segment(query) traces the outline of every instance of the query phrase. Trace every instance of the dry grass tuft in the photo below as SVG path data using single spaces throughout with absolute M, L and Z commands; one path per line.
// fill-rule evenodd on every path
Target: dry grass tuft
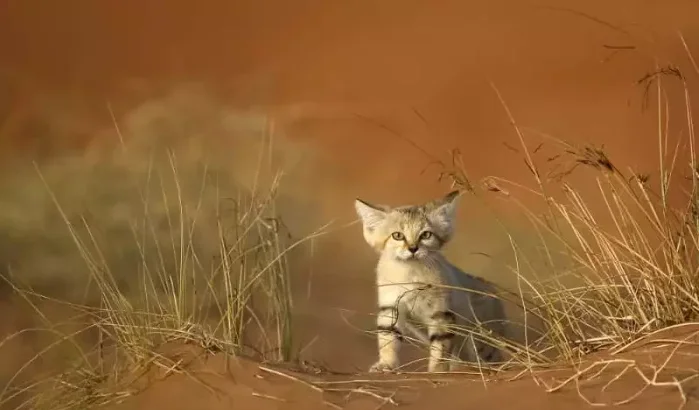
M 295 251 L 309 240 L 323 234 L 326 226 L 297 239 L 284 222 L 284 212 L 294 205 L 281 191 L 283 176 L 271 158 L 275 150 L 264 124 L 258 141 L 250 141 L 249 123 L 244 126 L 245 137 L 230 145 L 242 151 L 230 154 L 231 159 L 257 154 L 257 171 L 247 181 L 218 155 L 206 156 L 207 147 L 197 145 L 197 135 L 176 135 L 168 141 L 149 141 L 141 135 L 120 135 L 121 145 L 96 159 L 82 156 L 66 156 L 28 167 L 18 167 L 0 183 L 4 195 L 0 201 L 0 262 L 7 267 L 2 288 L 15 309 L 31 310 L 30 326 L 1 340 L 0 347 L 28 343 L 36 347 L 30 360 L 9 372 L 0 389 L 0 407 L 43 409 L 84 408 L 120 400 L 139 390 L 140 380 L 153 369 L 187 373 L 186 367 L 163 352 L 171 342 L 194 344 L 210 352 L 223 352 L 233 358 L 241 354 L 272 362 L 295 360 L 298 347 L 293 330 L 291 269 L 297 259 Z M 194 119 L 174 110 L 172 119 L 165 116 L 169 111 L 154 105 L 130 120 L 132 126 L 123 132 L 147 134 L 185 122 L 189 129 L 203 129 L 197 121 L 210 121 L 208 117 Z M 176 96 L 175 106 L 183 104 L 183 96 Z
M 443 168 L 439 178 L 448 178 L 454 186 L 479 197 L 494 194 L 518 207 L 537 233 L 539 256 L 544 263 L 536 263 L 523 245 L 515 241 L 504 223 L 505 232 L 511 240 L 514 264 L 509 267 L 516 276 L 521 307 L 525 310 L 525 327 L 530 327 L 527 321 L 542 324 L 534 332 L 537 336 L 521 345 L 493 342 L 513 353 L 510 365 L 522 366 L 533 376 L 534 369 L 563 361 L 577 368 L 592 352 L 621 352 L 654 334 L 684 324 L 699 324 L 699 177 L 694 127 L 687 78 L 674 67 L 655 71 L 639 81 L 647 94 L 655 86 L 658 111 L 659 172 L 657 176 L 632 170 L 623 170 L 602 147 L 572 145 L 549 136 L 545 143 L 555 145 L 559 152 L 537 161 L 542 144 L 533 149 L 527 144 L 525 132 L 517 123 L 498 90 L 494 88 L 517 135 L 525 158 L 526 170 L 533 180 L 532 186 L 497 177 L 487 177 L 480 184 L 472 182 L 456 150 L 450 164 L 437 161 Z M 646 383 L 642 390 L 628 398 L 612 403 L 594 403 L 582 395 L 592 405 L 623 404 L 637 397 L 648 387 L 677 388 L 686 404 L 683 384 L 699 375 L 696 371 L 686 377 L 659 382 L 659 374 L 664 372 L 667 361 L 683 343 L 677 342 L 664 364 L 649 371 L 634 360 L 616 359 L 592 362 L 561 384 L 545 387 L 552 392 L 583 379 L 595 379 L 609 366 L 622 364 L 623 368 L 613 381 L 630 372 L 635 372 Z M 684 125 L 685 141 L 680 140 L 673 146 L 669 132 L 669 104 L 661 82 L 665 75 L 682 84 L 685 100 Z

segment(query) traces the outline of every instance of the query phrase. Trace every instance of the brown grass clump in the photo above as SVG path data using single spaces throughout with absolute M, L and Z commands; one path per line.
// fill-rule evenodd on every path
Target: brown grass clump
M 484 193 L 494 193 L 518 206 L 537 234 L 537 255 L 510 235 L 514 264 L 509 267 L 516 276 L 520 305 L 525 309 L 524 325 L 529 328 L 535 322 L 541 324 L 523 346 L 503 345 L 513 352 L 513 362 L 529 369 L 563 360 L 576 366 L 588 354 L 601 351 L 617 353 L 636 342 L 656 332 L 682 324 L 699 322 L 699 184 L 694 129 L 687 80 L 675 70 L 665 73 L 661 71 L 643 81 L 655 81 L 658 98 L 659 146 L 659 171 L 657 176 L 621 169 L 602 148 L 590 146 L 573 146 L 550 136 L 545 144 L 554 143 L 560 151 L 542 161 L 537 161 L 542 144 L 533 149 L 525 141 L 525 130 L 518 126 L 497 89 L 497 93 L 519 138 L 525 157 L 526 170 L 533 179 L 533 187 L 497 177 L 487 177 L 479 184 L 471 182 L 456 150 L 452 163 L 445 166 L 441 176 L 449 178 L 453 185 L 480 197 Z M 664 73 L 682 82 L 685 91 L 687 140 L 671 146 L 667 128 L 667 109 L 660 81 Z M 535 263 L 537 256 L 544 263 Z
M 258 130 L 251 130 L 248 122 L 241 127 L 246 139 L 254 131 L 261 137 L 253 143 L 239 138 L 233 146 L 257 155 L 258 170 L 248 182 L 219 156 L 206 156 L 206 147 L 197 146 L 195 135 L 170 134 L 170 141 L 150 141 L 137 135 L 119 135 L 122 143 L 97 159 L 69 156 L 15 169 L 15 173 L 1 181 L 0 218 L 0 260 L 4 269 L 2 289 L 14 308 L 34 311 L 25 329 L 0 340 L 0 347 L 28 343 L 34 348 L 29 361 L 4 370 L 0 407 L 61 409 L 100 405 L 133 394 L 138 378 L 154 366 L 182 372 L 178 363 L 162 354 L 162 347 L 175 340 L 204 347 L 207 351 L 250 356 L 269 361 L 292 361 L 298 348 L 293 329 L 290 267 L 296 262 L 295 249 L 323 232 L 323 228 L 298 239 L 293 236 L 282 217 L 294 204 L 280 191 L 283 175 L 270 160 L 275 150 L 262 122 Z M 212 120 L 172 109 L 152 112 L 156 104 L 132 118 L 127 132 L 146 133 L 139 120 L 151 128 L 157 126 L 181 130 L 182 122 L 191 121 L 190 127 L 201 129 L 199 122 Z M 184 100 L 175 95 L 175 108 Z M 230 158 L 244 155 L 231 152 Z

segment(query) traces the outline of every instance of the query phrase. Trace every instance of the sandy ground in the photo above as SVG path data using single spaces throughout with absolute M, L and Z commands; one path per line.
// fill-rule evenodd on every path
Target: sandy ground
M 432 157 L 448 161 L 450 149 L 458 148 L 474 179 L 494 174 L 517 180 L 528 179 L 516 135 L 505 111 L 504 102 L 535 147 L 543 133 L 578 143 L 604 144 L 616 161 L 650 173 L 658 169 L 656 100 L 644 101 L 644 87 L 637 82 L 653 70 L 674 64 L 688 77 L 697 77 L 678 34 L 682 32 L 690 49 L 699 51 L 699 2 L 692 0 L 645 1 L 563 0 L 549 3 L 517 0 L 412 2 L 386 1 L 327 2 L 304 0 L 211 0 L 197 3 L 75 0 L 51 3 L 27 0 L 0 5 L 0 86 L 5 97 L 0 103 L 0 140 L 3 157 L 44 156 L 104 143 L 93 138 L 97 130 L 115 141 L 109 108 L 118 119 L 137 106 L 188 82 L 205 84 L 232 107 L 271 113 L 288 140 L 310 153 L 306 173 L 293 179 L 292 194 L 317 204 L 314 221 L 353 218 L 351 202 L 356 196 L 388 203 L 418 201 L 446 190 L 434 173 L 421 173 Z M 368 329 L 374 302 L 372 256 L 355 228 L 338 232 L 318 245 L 312 289 L 299 286 L 298 327 L 308 345 L 307 358 L 339 372 L 362 372 L 375 358 L 374 340 L 339 320 L 344 311 Z M 223 394 L 215 393 L 184 375 L 172 375 L 119 408 L 315 408 L 327 407 L 312 388 L 260 370 L 258 364 L 242 361 L 230 377 L 211 376 Z M 477 380 L 460 381 L 433 388 L 421 387 L 403 408 L 555 408 L 585 407 L 575 391 L 546 395 L 529 376 L 514 382 L 497 382 L 485 389 Z M 477 207 L 465 204 L 460 215 L 464 227 L 449 254 L 466 268 L 499 283 L 511 280 L 499 267 L 470 253 L 480 252 L 506 257 L 507 239 L 494 233 L 494 223 Z M 684 131 L 683 92 L 676 80 L 665 78 L 672 118 L 668 126 L 673 136 Z M 646 395 L 636 408 L 674 408 L 678 394 L 672 391 Z M 358 396 L 347 408 L 376 409 L 376 399 Z M 220 356 L 207 361 L 211 373 L 222 373 Z M 555 155 L 556 150 L 546 143 L 540 157 Z M 298 224 L 311 226 L 302 215 Z
M 427 375 L 423 374 L 382 376 L 363 374 L 338 374 L 262 364 L 242 358 L 232 359 L 209 353 L 193 347 L 177 346 L 168 349 L 169 358 L 183 365 L 172 371 L 152 371 L 142 381 L 143 391 L 110 408 L 117 410 L 152 408 L 185 409 L 257 408 L 264 409 L 321 409 L 336 408 L 353 409 L 386 408 L 417 409 L 431 408 L 460 409 L 504 408 L 511 409 L 571 409 L 618 405 L 636 409 L 654 409 L 699 408 L 696 391 L 699 385 L 696 379 L 683 380 L 694 373 L 696 366 L 696 351 L 693 347 L 676 349 L 665 342 L 649 344 L 649 340 L 668 340 L 668 335 L 659 335 L 613 356 L 591 357 L 572 370 L 564 367 L 528 372 L 507 372 L 496 375 Z M 696 326 L 675 331 L 672 338 L 696 343 Z M 684 381 L 681 390 L 672 384 L 675 379 Z

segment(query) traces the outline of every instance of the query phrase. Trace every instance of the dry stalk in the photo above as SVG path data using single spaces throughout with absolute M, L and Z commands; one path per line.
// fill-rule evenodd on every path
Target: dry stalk
M 288 401 L 284 399 L 274 396 L 253 391 L 251 394 L 255 397 L 263 398 L 285 403 Z
M 290 374 L 264 366 L 257 366 L 261 371 L 275 375 L 292 381 L 303 385 L 315 391 L 320 393 L 324 393 L 324 389 L 310 382 Z M 342 409 L 341 407 L 333 403 L 328 401 L 324 401 L 325 404 L 330 406 L 338 410 Z
M 684 344 L 681 340 L 676 342 L 674 347 L 659 366 L 639 364 L 638 360 L 626 359 L 599 360 L 590 364 L 559 383 L 552 386 L 542 380 L 538 381 L 545 386 L 548 393 L 558 392 L 571 383 L 575 383 L 577 394 L 588 404 L 596 407 L 615 406 L 629 403 L 638 398 L 650 387 L 671 387 L 677 389 L 681 397 L 681 403 L 678 409 L 682 409 L 687 402 L 687 396 L 683 387 L 684 383 L 699 377 L 699 371 L 680 380 L 673 376 L 671 381 L 658 381 L 659 377 L 667 368 L 670 361 Z M 624 399 L 607 402 L 594 401 L 582 392 L 581 388 L 583 382 L 595 379 L 611 366 L 620 364 L 625 366 L 618 372 L 601 388 L 602 392 L 606 391 L 615 383 L 632 370 L 638 374 L 645 384 L 640 389 Z M 652 371 L 651 375 L 646 374 L 642 367 L 649 367 Z M 695 332 L 685 339 L 696 336 L 699 332 Z

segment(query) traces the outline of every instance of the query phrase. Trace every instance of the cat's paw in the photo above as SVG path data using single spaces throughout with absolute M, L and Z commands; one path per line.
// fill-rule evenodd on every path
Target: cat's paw
M 435 363 L 431 363 L 428 367 L 428 372 L 431 373 L 435 373 L 450 372 L 452 369 L 452 365 L 448 362 L 439 362 Z
M 378 361 L 370 367 L 369 372 L 372 373 L 390 373 L 395 371 L 395 366 L 389 363 Z

